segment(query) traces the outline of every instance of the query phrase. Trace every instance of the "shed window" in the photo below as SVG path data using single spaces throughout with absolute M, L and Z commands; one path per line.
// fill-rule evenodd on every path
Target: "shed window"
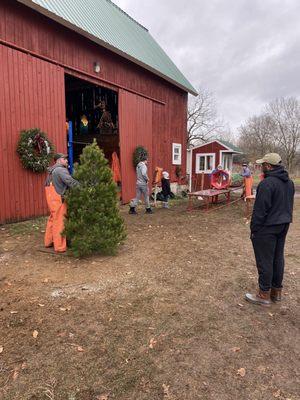
M 195 172 L 198 173 L 204 172 L 205 173 L 211 173 L 212 171 L 215 167 L 215 154 L 211 153 L 212 154 L 196 154 L 196 165 Z
M 181 165 L 182 159 L 182 146 L 181 144 L 173 143 L 172 146 L 172 164 L 175 165 Z

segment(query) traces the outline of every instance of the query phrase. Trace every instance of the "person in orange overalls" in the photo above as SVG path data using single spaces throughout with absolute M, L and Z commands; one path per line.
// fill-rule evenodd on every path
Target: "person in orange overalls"
M 50 213 L 47 223 L 44 241 L 45 247 L 54 247 L 55 252 L 65 252 L 67 248 L 66 239 L 61 233 L 64 231 L 64 220 L 67 210 L 67 205 L 64 201 L 63 197 L 67 189 L 75 186 L 80 183 L 72 177 L 67 169 L 68 163 L 67 155 L 59 153 L 54 156 L 54 160 L 56 161 L 55 165 L 48 169 L 48 175 L 45 184 L 45 190 L 47 203 Z
M 246 198 L 252 195 L 253 193 L 253 177 L 250 169 L 247 163 L 244 163 L 242 164 L 243 170 L 241 174 L 241 175 L 244 179 L 244 190 L 243 197 L 247 197 Z

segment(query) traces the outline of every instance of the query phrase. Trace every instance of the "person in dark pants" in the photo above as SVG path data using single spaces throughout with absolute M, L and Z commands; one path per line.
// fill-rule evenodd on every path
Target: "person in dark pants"
M 137 177 L 136 184 L 136 198 L 131 200 L 129 214 L 136 215 L 137 213 L 136 208 L 138 204 L 141 197 L 143 195 L 144 199 L 146 207 L 146 213 L 148 214 L 152 214 L 153 212 L 150 205 L 149 194 L 149 190 L 148 185 L 149 179 L 147 171 L 147 165 L 148 161 L 146 157 L 143 157 L 143 158 L 138 164 L 136 168 L 136 173 Z
M 169 174 L 167 171 L 163 171 L 162 174 L 161 185 L 162 183 L 162 190 L 161 192 L 163 196 L 163 203 L 162 201 L 163 208 L 169 208 L 169 200 L 171 195 L 170 182 Z
M 284 251 L 285 241 L 289 226 L 292 221 L 293 203 L 295 190 L 294 184 L 289 178 L 288 173 L 281 164 L 281 157 L 275 153 L 269 153 L 255 163 L 261 164 L 265 178 L 258 185 L 251 223 L 251 236 L 258 272 L 258 276 L 259 290 L 257 294 L 253 294 L 247 293 L 245 296 L 246 300 L 252 303 L 262 305 L 270 305 L 272 301 L 276 302 L 281 300 L 282 283 L 284 272 Z

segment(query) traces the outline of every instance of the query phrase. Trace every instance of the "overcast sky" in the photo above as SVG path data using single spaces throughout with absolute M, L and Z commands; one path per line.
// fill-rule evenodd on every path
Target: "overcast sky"
M 203 87 L 213 92 L 217 100 L 219 113 L 230 125 L 233 132 L 249 117 L 260 112 L 266 103 L 279 96 L 300 96 L 300 0 L 132 0 L 112 0 L 139 22 L 146 27 L 179 68 L 196 88 Z

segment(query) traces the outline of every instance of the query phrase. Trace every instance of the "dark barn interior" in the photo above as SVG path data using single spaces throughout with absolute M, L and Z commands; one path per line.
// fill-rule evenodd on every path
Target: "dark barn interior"
M 79 157 L 84 147 L 96 138 L 98 145 L 103 151 L 107 159 L 111 162 L 112 154 L 114 151 L 120 157 L 119 140 L 118 117 L 118 93 L 111 90 L 77 78 L 66 74 L 65 77 L 66 99 L 66 122 L 72 121 L 73 135 L 73 154 L 74 162 L 79 161 Z

